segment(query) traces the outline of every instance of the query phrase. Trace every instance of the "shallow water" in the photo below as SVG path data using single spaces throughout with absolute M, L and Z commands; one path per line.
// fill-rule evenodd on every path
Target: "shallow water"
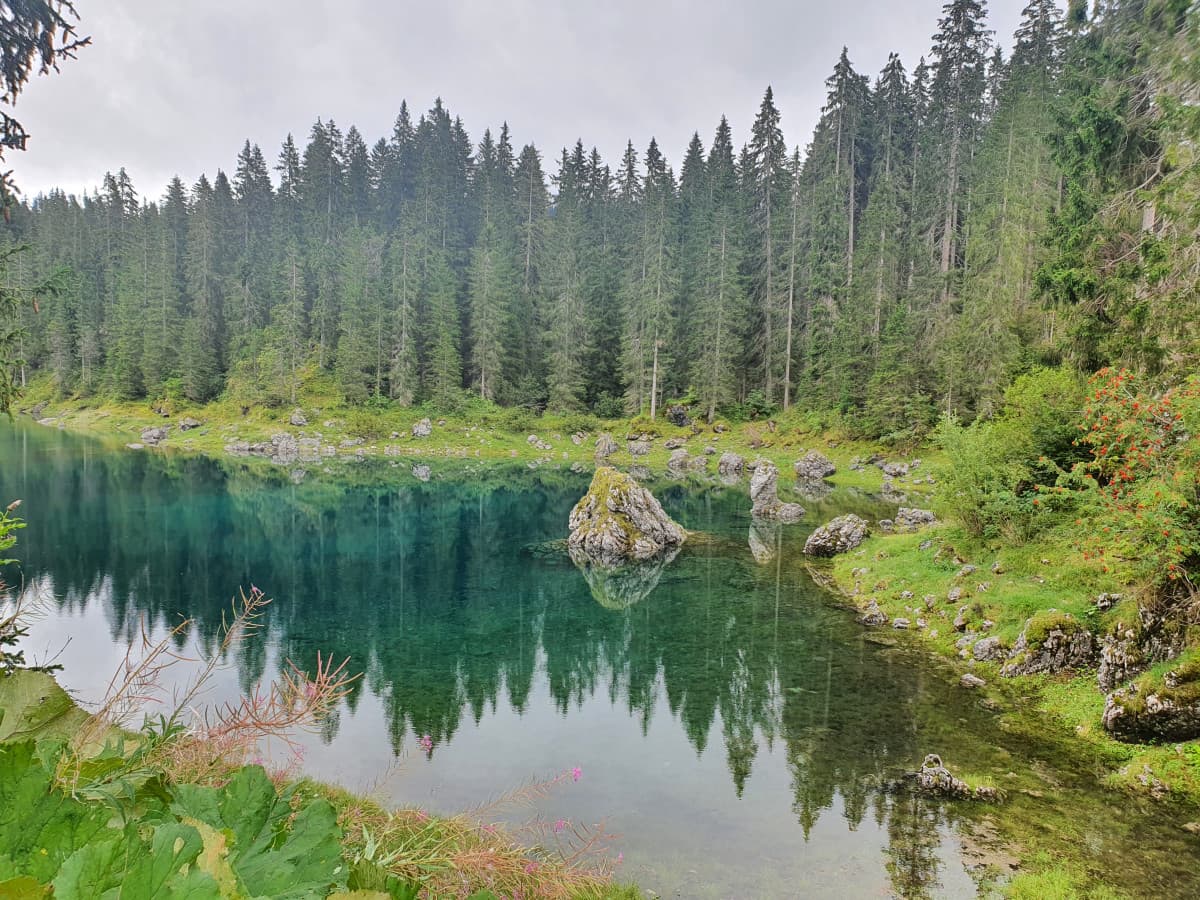
M 991 812 L 1003 834 L 1015 823 L 1049 850 L 1069 845 L 1133 893 L 1149 896 L 1196 895 L 1196 842 L 1094 783 L 1091 764 L 1043 736 L 1012 728 L 936 667 L 860 628 L 809 576 L 799 550 L 812 524 L 847 509 L 878 517 L 889 510 L 871 498 L 838 493 L 814 506 L 803 524 L 752 534 L 745 486 L 658 483 L 653 490 L 682 525 L 717 537 L 667 564 L 617 583 L 590 583 L 564 556 L 530 550 L 565 535 L 566 515 L 588 480 L 569 472 L 456 468 L 456 479 L 421 484 L 402 466 L 362 463 L 337 477 L 294 479 L 262 466 L 127 450 L 52 429 L 0 424 L 0 501 L 22 498 L 21 569 L 6 575 L 49 601 L 28 645 L 34 657 L 58 656 L 64 684 L 84 700 L 96 700 L 142 626 L 156 636 L 188 617 L 185 650 L 213 645 L 231 596 L 254 583 L 272 597 L 259 639 L 245 645 L 219 674 L 208 700 L 231 697 L 276 674 L 286 658 L 311 665 L 317 651 L 349 658 L 365 676 L 320 734 L 304 738 L 304 772 L 401 803 L 454 813 L 539 777 L 581 768 L 533 808 L 506 812 L 508 819 L 604 823 L 623 862 L 619 874 L 669 897 L 974 896 L 977 890 L 963 838 Z M 992 775 L 1014 798 L 1002 811 L 947 806 L 883 788 L 916 766 L 926 752 L 939 752 L 958 770 Z

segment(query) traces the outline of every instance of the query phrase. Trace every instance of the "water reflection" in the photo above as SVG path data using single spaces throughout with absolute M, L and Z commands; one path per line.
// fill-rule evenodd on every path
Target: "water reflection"
M 996 729 L 988 714 L 965 704 L 949 682 L 873 642 L 811 582 L 799 552 L 807 527 L 768 528 L 749 519 L 744 488 L 677 484 L 655 486 L 666 509 L 686 527 L 716 536 L 656 566 L 612 572 L 521 552 L 529 545 L 563 537 L 567 514 L 588 480 L 564 471 L 472 472 L 452 483 L 419 483 L 407 467 L 351 470 L 358 481 L 291 478 L 242 463 L 119 451 L 51 430 L 0 426 L 0 499 L 22 496 L 28 527 L 21 536 L 22 573 L 54 595 L 60 631 L 94 652 L 96 671 L 77 653 L 66 680 L 107 678 L 106 651 L 136 639 L 143 622 L 161 633 L 185 616 L 195 623 L 180 641 L 214 647 L 230 597 L 240 585 L 256 584 L 276 599 L 263 616 L 263 639 L 240 645 L 233 667 L 241 691 L 276 673 L 284 660 L 350 656 L 365 674 L 319 737 L 308 764 L 324 777 L 344 777 L 351 766 L 370 771 L 378 741 L 396 758 L 429 734 L 438 762 L 405 778 L 410 792 L 428 783 L 444 803 L 519 783 L 541 759 L 584 759 L 612 770 L 601 791 L 573 802 L 597 815 L 615 815 L 631 846 L 625 855 L 649 868 L 631 873 L 649 885 L 717 896 L 773 896 L 844 895 L 849 880 L 864 893 L 890 887 L 906 896 L 973 894 L 974 886 L 956 855 L 950 813 L 938 805 L 881 789 L 953 734 L 959 759 L 979 771 L 994 760 Z M 847 511 L 879 516 L 870 498 L 821 500 L 814 521 Z M 724 787 L 707 762 L 724 758 Z M 472 763 L 449 761 L 471 749 Z M 704 885 L 686 888 L 691 870 Z

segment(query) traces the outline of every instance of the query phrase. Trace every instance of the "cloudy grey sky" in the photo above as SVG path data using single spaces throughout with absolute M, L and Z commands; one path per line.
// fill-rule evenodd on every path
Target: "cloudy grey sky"
M 693 130 L 708 144 L 721 114 L 729 116 L 737 146 L 743 143 L 766 84 L 773 84 L 788 144 L 806 144 L 823 101 L 824 83 L 844 43 L 858 71 L 876 74 L 891 50 L 900 52 L 909 70 L 928 49 L 943 0 L 611 0 L 428 0 L 422 3 L 365 0 L 76 0 L 82 30 L 95 41 L 60 73 L 33 82 L 16 109 L 31 135 L 28 153 L 10 156 L 19 183 L 29 197 L 56 185 L 77 192 L 97 185 L 104 172 L 126 166 L 140 194 L 156 200 L 176 172 L 190 185 L 201 172 L 230 171 L 244 139 L 259 143 L 271 164 L 289 130 L 302 142 L 316 117 L 333 117 L 344 130 L 355 123 L 370 143 L 388 132 L 403 98 L 418 112 L 440 95 L 476 141 L 486 127 L 508 120 L 517 146 L 533 140 L 551 164 L 558 149 L 580 137 L 613 162 L 631 137 L 640 152 L 654 135 L 676 168 Z M 1007 48 L 1024 0 L 991 0 L 991 26 Z

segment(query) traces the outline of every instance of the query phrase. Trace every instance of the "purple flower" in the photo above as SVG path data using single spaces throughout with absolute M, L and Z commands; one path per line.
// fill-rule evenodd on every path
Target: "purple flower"
M 576 765 L 571 771 L 573 781 L 577 782 L 581 779 L 582 775 L 582 769 Z
M 566 826 L 566 820 L 559 818 L 554 824 L 554 831 L 556 834 L 560 833 Z

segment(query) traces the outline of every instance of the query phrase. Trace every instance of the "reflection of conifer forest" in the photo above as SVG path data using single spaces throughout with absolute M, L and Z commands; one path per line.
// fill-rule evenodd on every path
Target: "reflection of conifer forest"
M 766 564 L 756 563 L 746 540 L 750 522 L 745 487 L 660 485 L 657 492 L 670 512 L 688 527 L 719 536 L 673 560 L 649 595 L 621 610 L 602 606 L 569 558 L 530 554 L 526 547 L 563 536 L 568 511 L 585 486 L 585 477 L 542 469 L 519 478 L 495 470 L 422 485 L 401 469 L 381 468 L 376 479 L 302 481 L 224 461 L 106 450 L 98 443 L 46 428 L 0 426 L 0 496 L 23 496 L 28 527 L 21 535 L 23 576 L 50 584 L 59 608 L 76 611 L 103 596 L 114 642 L 134 638 L 142 618 L 154 626 L 192 617 L 199 643 L 214 643 L 231 594 L 253 582 L 276 599 L 265 616 L 263 639 L 244 644 L 235 665 L 243 689 L 268 676 L 269 659 L 311 660 L 320 649 L 365 671 L 346 703 L 356 710 L 365 691 L 379 697 L 396 754 L 427 733 L 439 745 L 505 700 L 522 714 L 546 688 L 562 716 L 586 716 L 589 701 L 622 705 L 642 730 L 663 728 L 661 699 L 697 753 L 721 746 L 737 796 L 754 777 L 756 761 L 766 749 L 782 750 L 790 775 L 793 812 L 806 837 L 825 811 L 841 809 L 851 830 L 867 819 L 887 826 L 889 876 L 911 897 L 938 881 L 939 826 L 948 814 L 936 805 L 879 789 L 915 765 L 930 747 L 953 743 L 959 764 L 992 767 L 1005 741 L 983 709 L 965 703 L 954 687 L 881 643 L 875 643 L 809 579 L 797 550 L 805 528 L 781 529 L 774 538 L 780 551 Z M 841 498 L 837 507 L 871 514 L 872 500 Z M 335 715 L 324 738 L 338 731 Z

